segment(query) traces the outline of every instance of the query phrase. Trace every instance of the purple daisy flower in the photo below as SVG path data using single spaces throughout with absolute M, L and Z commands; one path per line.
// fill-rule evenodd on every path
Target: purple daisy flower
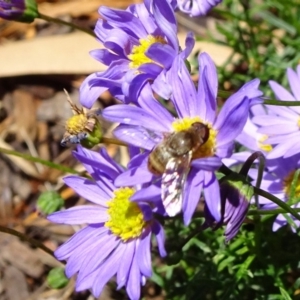
M 117 288 L 125 287 L 130 299 L 140 299 L 140 285 L 145 283 L 146 277 L 150 277 L 152 273 L 151 266 L 151 255 L 150 250 L 152 233 L 156 236 L 160 255 L 165 256 L 163 227 L 153 218 L 153 209 L 160 200 L 160 189 L 153 185 L 148 188 L 142 189 L 135 188 L 131 185 L 119 188 L 114 185 L 114 181 L 124 170 L 109 157 L 103 148 L 99 153 L 79 147 L 74 154 L 77 159 L 82 162 L 88 172 L 94 180 L 76 176 L 69 176 L 64 178 L 65 183 L 72 188 L 81 196 L 94 204 L 75 207 L 49 215 L 48 219 L 53 222 L 65 224 L 88 224 L 54 252 L 58 260 L 67 260 L 65 272 L 69 278 L 77 273 L 76 291 L 91 289 L 94 296 L 99 297 L 104 286 L 112 277 L 116 276 Z M 151 205 L 147 202 L 148 200 L 152 202 Z M 159 208 L 155 211 L 159 213 Z
M 176 133 L 189 131 L 196 124 L 204 124 L 209 132 L 207 140 L 198 147 L 190 151 L 192 153 L 186 176 L 180 176 L 180 171 L 176 169 L 168 173 L 166 169 L 162 177 L 162 197 L 164 202 L 169 193 L 175 191 L 174 201 L 182 205 L 185 225 L 189 223 L 199 201 L 203 189 L 205 201 L 208 208 L 215 220 L 221 221 L 219 184 L 214 172 L 220 167 L 222 158 L 231 156 L 233 141 L 242 130 L 246 122 L 251 101 L 262 95 L 258 88 L 259 80 L 254 80 L 248 83 L 228 99 L 218 115 L 217 110 L 217 75 L 215 66 L 208 54 L 202 53 L 199 57 L 199 76 L 198 89 L 197 91 L 183 60 L 179 58 L 175 61 L 166 78 L 172 89 L 171 101 L 177 114 L 177 119 L 154 98 L 149 85 L 144 88 L 138 100 L 139 107 L 124 105 L 117 105 L 107 108 L 103 112 L 103 117 L 109 120 L 121 123 L 114 132 L 116 136 L 130 144 L 151 151 L 166 140 L 167 136 L 172 136 Z M 140 156 L 139 168 L 135 166 L 118 178 L 117 184 L 123 184 L 127 182 L 143 183 L 158 178 L 149 172 L 148 161 L 149 151 Z M 184 180 L 171 182 L 169 187 L 167 180 L 164 185 L 164 178 L 173 177 L 184 177 Z M 172 212 L 166 211 L 170 215 L 176 214 Z M 171 185 L 175 182 L 179 187 Z M 183 186 L 183 194 L 179 191 Z
M 33 21 L 39 15 L 38 12 L 36 2 L 33 0 L 0 0 L 0 18 L 4 18 L 3 19 L 29 23 Z
M 299 155 L 290 158 L 284 159 L 283 158 L 277 159 L 277 168 L 271 171 L 267 169 L 264 172 L 263 177 L 260 188 L 272 194 L 278 198 L 285 202 L 289 202 L 291 206 L 295 208 L 299 208 L 300 194 L 300 178 L 299 176 L 296 183 L 296 187 L 293 199 L 291 199 L 292 184 L 294 177 L 296 171 L 300 169 Z M 259 195 L 258 199 L 262 209 L 277 209 L 278 207 L 275 203 Z M 283 214 L 279 214 L 276 218 L 273 224 L 273 231 L 277 230 L 288 223 L 287 218 Z M 255 180 L 257 179 L 258 173 L 258 169 L 250 169 L 249 176 Z M 287 214 L 293 221 L 296 226 L 300 226 L 300 221 L 296 220 L 294 217 L 289 214 Z M 294 226 L 291 230 L 295 231 Z
M 274 159 L 282 157 L 287 158 L 292 156 L 300 152 L 300 107 L 293 107 L 271 106 L 266 106 L 267 115 L 256 115 L 252 118 L 252 122 L 259 126 L 258 132 L 265 135 L 268 138 L 264 141 L 267 144 L 275 145 L 274 149 L 268 154 L 268 159 Z M 295 101 L 300 100 L 300 64 L 297 68 L 296 72 L 289 68 L 287 70 L 287 76 L 292 93 L 291 93 L 279 84 L 273 81 L 269 81 L 270 86 L 278 100 L 285 101 Z
M 183 12 L 190 15 L 191 17 L 200 16 L 206 15 L 212 8 L 222 2 L 222 0 L 177 0 L 177 4 L 179 9 Z
M 102 17 L 97 23 L 95 31 L 99 41 L 104 45 L 105 49 L 98 49 L 91 52 L 92 57 L 109 67 L 106 71 L 92 74 L 85 79 L 80 89 L 80 102 L 84 107 L 91 108 L 93 104 L 96 100 L 104 91 L 109 90 L 112 95 L 123 102 L 135 102 L 141 89 L 145 83 L 151 81 L 155 85 L 156 79 L 160 74 L 160 81 L 165 77 L 164 72 L 170 68 L 176 56 L 180 55 L 186 60 L 194 45 L 194 38 L 192 33 L 188 34 L 186 41 L 186 49 L 181 52 L 177 36 L 177 24 L 173 8 L 167 1 L 157 0 L 145 0 L 144 3 L 129 6 L 127 10 L 112 9 L 104 6 L 100 7 L 99 12 Z

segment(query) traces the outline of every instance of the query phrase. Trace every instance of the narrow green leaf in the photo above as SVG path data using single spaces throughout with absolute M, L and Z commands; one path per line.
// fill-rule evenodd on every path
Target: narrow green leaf
M 287 292 L 288 291 L 286 291 L 281 287 L 279 287 L 280 291 L 281 294 L 284 300 L 292 300 L 292 299 Z
M 259 11 L 257 14 L 263 19 L 267 21 L 270 24 L 278 28 L 284 29 L 286 31 L 292 35 L 295 35 L 297 31 L 294 27 L 287 23 L 283 20 L 277 17 L 268 11 Z
M 11 155 L 23 158 L 23 159 L 44 165 L 54 169 L 56 169 L 66 173 L 75 174 L 79 174 L 81 173 L 71 168 L 63 166 L 59 164 L 56 164 L 50 161 L 44 160 L 37 157 L 34 157 L 30 155 L 26 154 L 20 153 L 16 151 L 5 149 L 0 147 L 0 152 L 5 153 L 3 154 Z
M 245 260 L 243 264 L 239 265 L 239 268 L 236 274 L 237 281 L 238 281 L 244 277 L 244 276 L 248 274 L 248 269 L 251 264 L 255 258 L 255 255 L 250 255 L 252 256 L 248 256 L 246 260 Z

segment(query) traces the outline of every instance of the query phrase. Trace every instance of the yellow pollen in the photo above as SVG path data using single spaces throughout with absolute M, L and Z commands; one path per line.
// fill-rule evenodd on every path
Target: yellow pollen
M 300 127 L 300 117 L 297 122 L 297 126 Z
M 137 68 L 143 64 L 153 62 L 150 58 L 145 55 L 145 53 L 152 44 L 157 43 L 166 44 L 166 42 L 163 37 L 159 36 L 153 37 L 155 36 L 147 35 L 149 36 L 145 39 L 141 39 L 139 40 L 140 44 L 135 46 L 133 46 L 132 53 L 127 57 L 132 61 L 129 65 L 130 68 Z
M 142 211 L 136 203 L 129 200 L 132 195 L 134 194 L 135 190 L 131 188 L 126 187 L 124 188 L 120 188 L 114 191 L 115 197 L 108 202 L 108 213 L 111 219 L 105 223 L 105 226 L 110 229 L 112 233 L 120 238 L 125 241 L 136 238 L 140 236 L 143 230 L 146 225 Z
M 288 199 L 289 199 L 291 195 L 290 196 L 291 190 L 291 185 L 293 181 L 294 177 L 296 171 L 292 171 L 285 177 L 283 181 L 284 189 L 285 194 Z M 300 196 L 300 176 L 298 176 L 296 185 L 295 194 L 294 196 L 297 198 L 299 198 Z
M 268 139 L 268 136 L 266 135 L 262 135 L 258 140 L 258 147 L 266 152 L 270 152 L 272 149 L 273 151 L 273 149 L 272 145 L 268 144 L 264 144 L 263 142 Z
M 215 152 L 217 131 L 213 129 L 211 124 L 207 124 L 204 122 L 198 117 L 194 117 L 192 118 L 188 118 L 178 119 L 172 123 L 172 126 L 175 132 L 184 131 L 182 130 L 187 130 L 191 127 L 193 123 L 199 122 L 205 124 L 209 129 L 209 137 L 207 141 L 196 150 L 193 154 L 193 159 L 208 157 L 213 156 Z
M 75 115 L 70 118 L 66 121 L 66 130 L 69 134 L 74 135 L 76 135 L 84 131 L 88 120 L 86 116 L 87 115 L 81 114 L 77 115 Z

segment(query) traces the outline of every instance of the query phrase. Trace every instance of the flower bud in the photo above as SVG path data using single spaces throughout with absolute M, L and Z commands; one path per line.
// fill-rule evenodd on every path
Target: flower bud
M 39 197 L 37 201 L 37 207 L 40 213 L 47 215 L 60 210 L 64 205 L 64 201 L 58 193 L 54 191 L 49 191 L 42 193 Z
M 240 174 L 233 173 L 229 175 L 222 178 L 220 184 L 221 206 L 220 208 L 221 212 L 221 218 L 220 222 L 216 223 L 215 220 L 206 206 L 204 211 L 205 215 L 205 222 L 203 225 L 203 229 L 210 227 L 217 229 L 223 225 L 226 225 L 225 233 L 224 234 L 226 243 L 236 236 L 247 214 L 252 196 L 253 196 L 254 192 L 252 185 L 248 182 L 244 176 Z
M 39 17 L 39 15 L 37 7 L 35 0 L 0 0 L 0 17 L 7 20 L 29 23 L 33 22 L 35 18 Z
M 60 267 L 55 267 L 57 268 L 53 268 L 49 273 L 47 277 L 47 282 L 50 287 L 54 289 L 60 289 L 64 287 L 68 284 L 69 281 L 64 272 L 64 269 Z
M 224 233 L 226 243 L 234 237 L 235 237 L 245 218 L 249 209 L 250 201 L 254 193 L 253 187 L 240 175 L 234 173 L 228 176 L 220 185 L 221 199 L 221 203 L 223 203 L 222 214 L 222 223 L 227 225 Z

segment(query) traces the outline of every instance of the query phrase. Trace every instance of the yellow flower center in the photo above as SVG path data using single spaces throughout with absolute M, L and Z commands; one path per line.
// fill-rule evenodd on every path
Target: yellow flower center
M 294 179 L 294 176 L 296 171 L 292 171 L 285 177 L 283 181 L 284 189 L 285 194 L 288 199 L 290 198 L 291 194 L 291 186 Z M 294 196 L 295 198 L 299 198 L 300 196 L 300 176 L 298 176 L 296 184 L 295 192 Z
M 73 116 L 66 121 L 66 130 L 69 134 L 74 135 L 76 135 L 84 131 L 88 120 L 86 115 L 84 114 L 79 114 Z
M 132 53 L 127 57 L 132 61 L 130 62 L 129 67 L 133 69 L 137 68 L 143 64 L 153 62 L 152 60 L 145 55 L 145 53 L 152 44 L 157 43 L 166 44 L 166 42 L 163 37 L 158 36 L 154 37 L 155 36 L 147 35 L 149 36 L 145 39 L 141 39 L 139 40 L 140 44 L 135 46 L 133 46 Z
M 268 136 L 266 135 L 262 135 L 258 140 L 258 147 L 264 151 L 266 152 L 270 152 L 273 148 L 272 145 L 268 144 L 264 144 L 263 142 L 268 139 Z
M 135 190 L 131 188 L 126 187 L 124 188 L 120 188 L 114 191 L 115 197 L 108 202 L 108 213 L 111 219 L 105 223 L 105 226 L 110 229 L 112 233 L 119 237 L 124 241 L 131 239 L 136 238 L 140 236 L 143 230 L 146 225 L 142 211 L 136 203 L 129 200 L 130 197 L 134 194 Z
M 217 131 L 213 129 L 211 124 L 207 124 L 204 122 L 198 117 L 193 117 L 195 118 L 187 118 L 179 119 L 173 122 L 172 126 L 175 132 L 177 132 L 187 130 L 191 127 L 193 123 L 199 122 L 205 124 L 209 129 L 209 137 L 207 141 L 196 150 L 193 154 L 193 159 L 208 157 L 213 156 L 215 152 Z
M 300 129 L 300 117 L 299 116 L 297 123 L 297 125 Z

